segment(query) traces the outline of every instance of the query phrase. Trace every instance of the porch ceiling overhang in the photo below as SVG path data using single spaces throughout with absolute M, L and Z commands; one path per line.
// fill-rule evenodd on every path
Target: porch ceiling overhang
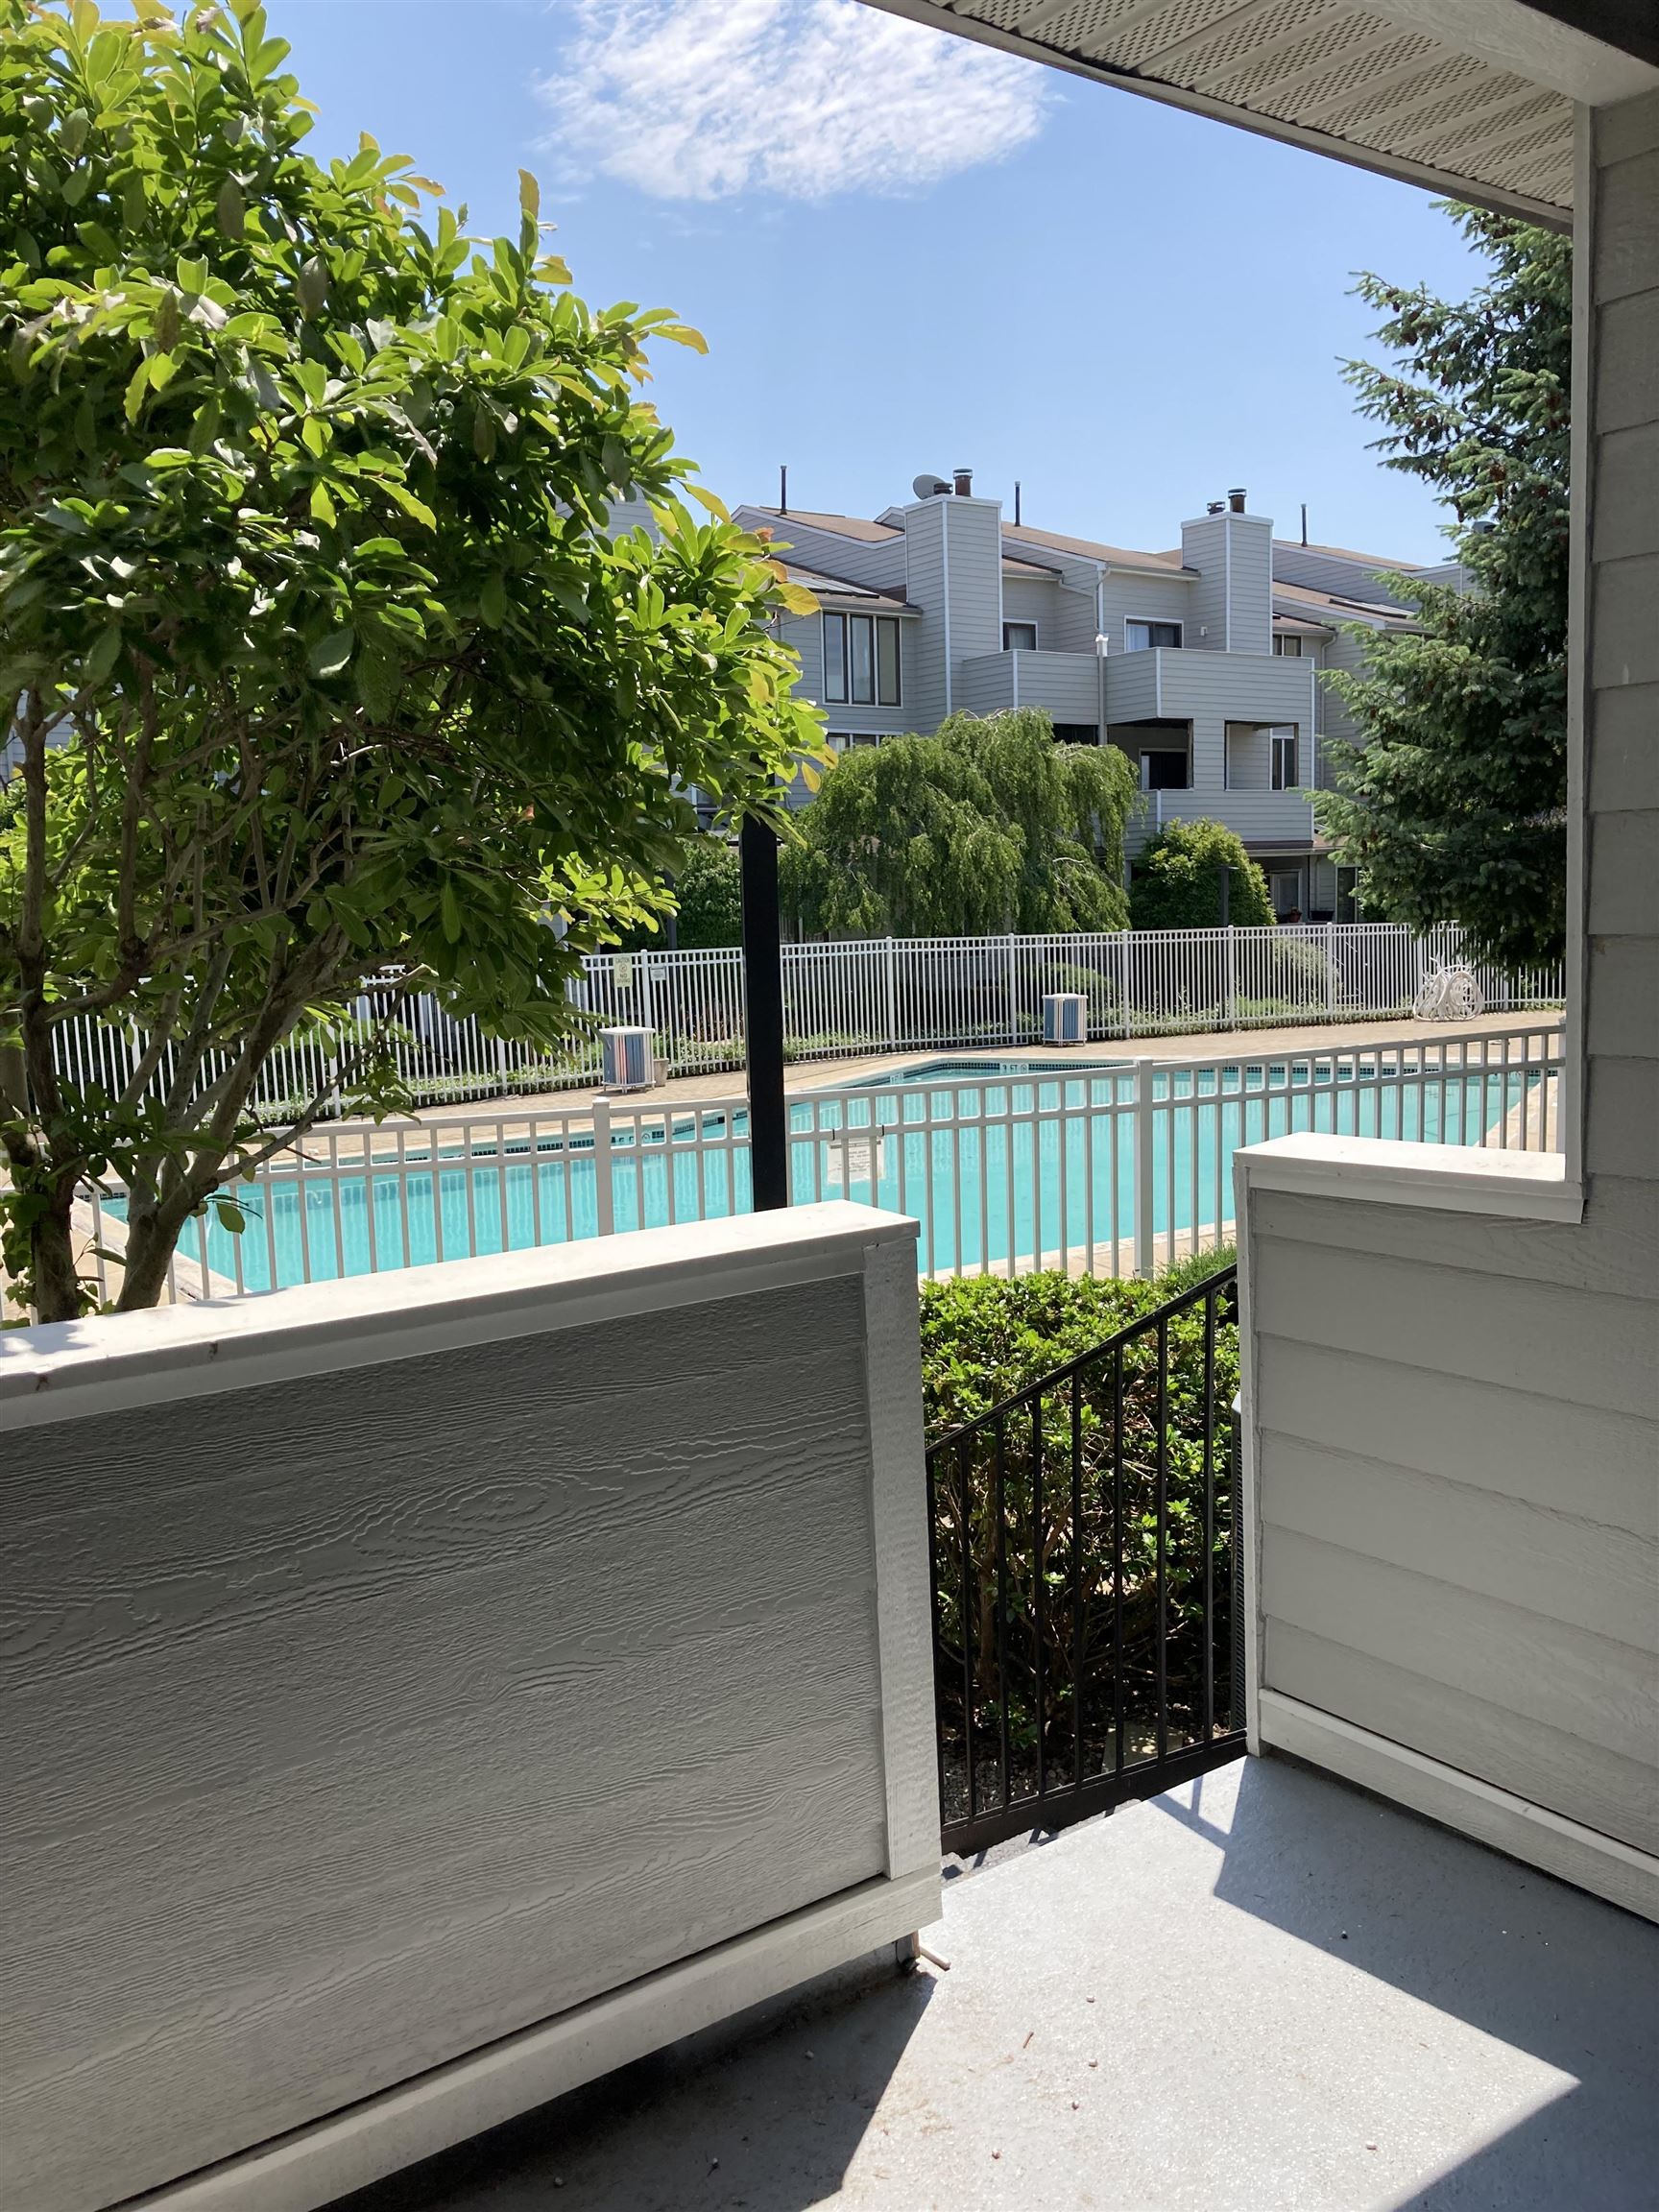
M 1599 105 L 1659 87 L 1659 65 L 1521 0 L 867 0 L 867 4 L 1393 176 L 1560 226 L 1570 221 L 1573 194 L 1574 103 Z M 1613 39 L 1620 37 L 1617 14 L 1589 12 Z

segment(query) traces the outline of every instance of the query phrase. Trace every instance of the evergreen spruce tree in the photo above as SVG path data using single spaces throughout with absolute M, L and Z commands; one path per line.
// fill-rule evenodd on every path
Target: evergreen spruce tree
M 1491 279 L 1461 304 L 1364 275 L 1358 292 L 1387 316 L 1378 332 L 1396 365 L 1348 364 L 1362 413 L 1385 426 L 1376 445 L 1386 464 L 1434 485 L 1455 519 L 1456 552 L 1474 578 L 1470 590 L 1400 579 L 1391 588 L 1414 609 L 1414 629 L 1366 635 L 1363 670 L 1333 679 L 1358 726 L 1360 743 L 1330 746 L 1335 787 L 1315 797 L 1320 823 L 1344 860 L 1358 866 L 1360 899 L 1369 913 L 1419 928 L 1459 922 L 1482 955 L 1512 967 L 1558 960 L 1564 946 L 1571 252 L 1569 239 L 1495 213 L 1457 207 L 1454 218 L 1491 262 Z

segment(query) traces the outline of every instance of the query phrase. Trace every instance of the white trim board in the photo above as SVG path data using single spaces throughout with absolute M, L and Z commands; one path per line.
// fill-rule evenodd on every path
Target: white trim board
M 0 1434 L 19 1428 L 374 1361 L 409 1358 L 480 1342 L 577 1326 L 863 1271 L 868 1248 L 895 1238 L 914 1243 L 916 1223 L 864 1205 L 841 1201 L 648 1230 L 294 1287 L 257 1296 L 197 1303 L 0 1333 Z
M 1578 1183 L 1569 1180 L 1564 1155 L 1310 1133 L 1301 1133 L 1240 1148 L 1235 1154 L 1236 1210 L 1242 1216 L 1251 1190 L 1273 1190 L 1345 1200 L 1400 1205 L 1514 1218 L 1576 1222 L 1582 1217 L 1583 1192 Z
M 1653 1921 L 1659 1922 L 1659 1859 L 1427 1756 L 1275 1691 L 1264 1688 L 1256 1699 L 1260 1745 L 1287 1752 Z
M 111 2208 L 111 2212 L 307 2212 L 527 2111 L 624 2064 L 929 1925 L 941 1914 L 940 1874 L 936 1856 L 927 1870 L 861 1885 L 467 2056 L 336 2115 Z

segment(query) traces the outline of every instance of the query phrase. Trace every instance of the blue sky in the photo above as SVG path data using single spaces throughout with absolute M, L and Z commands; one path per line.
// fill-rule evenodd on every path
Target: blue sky
M 972 466 L 977 491 L 1011 499 L 1020 477 L 1026 521 L 1148 549 L 1176 543 L 1180 520 L 1236 484 L 1289 536 L 1307 500 L 1310 537 L 1406 559 L 1436 557 L 1438 513 L 1416 483 L 1379 467 L 1338 371 L 1340 359 L 1365 349 L 1371 315 L 1348 293 L 1359 267 L 1460 295 L 1479 270 L 1427 194 L 909 25 L 844 0 L 270 0 L 271 26 L 290 40 L 302 91 L 319 108 L 318 147 L 346 152 L 367 129 L 468 203 L 477 229 L 514 226 L 518 166 L 536 170 L 578 289 L 590 299 L 672 306 L 708 337 L 709 357 L 661 348 L 654 397 L 706 480 L 728 498 L 774 499 L 779 462 L 789 463 L 791 503 L 870 514 L 905 493 L 916 472 Z

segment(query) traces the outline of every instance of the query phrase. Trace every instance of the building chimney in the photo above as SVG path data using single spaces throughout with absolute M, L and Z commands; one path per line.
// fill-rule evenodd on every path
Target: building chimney
M 1246 492 L 1244 488 L 1230 488 L 1228 494 L 1228 505 L 1233 513 L 1242 515 L 1246 510 Z
M 967 468 L 958 467 L 953 469 L 954 492 L 957 496 L 967 497 L 972 495 L 972 469 Z

